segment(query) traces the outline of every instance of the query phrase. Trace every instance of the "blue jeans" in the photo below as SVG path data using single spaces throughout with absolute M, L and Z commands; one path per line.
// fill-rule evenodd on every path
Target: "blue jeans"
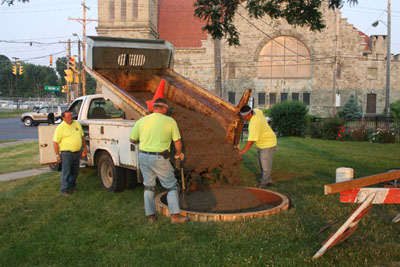
M 76 185 L 76 179 L 78 175 L 79 171 L 79 165 L 80 161 L 81 153 L 80 151 L 77 152 L 61 151 L 62 167 L 62 172 L 60 181 L 61 185 L 60 192 L 61 194 L 65 193 L 69 190 L 75 189 Z
M 177 180 L 174 175 L 174 170 L 169 160 L 164 158 L 163 156 L 139 153 L 139 166 L 141 171 L 143 175 L 144 181 L 143 183 L 145 187 L 144 194 L 144 204 L 145 212 L 146 216 L 152 215 L 156 213 L 155 202 L 155 194 L 156 178 L 158 178 L 161 184 L 164 188 L 168 190 L 167 198 L 170 214 L 180 214 L 179 197 L 177 189 Z
M 270 177 L 272 168 L 272 164 L 273 156 L 276 146 L 272 147 L 263 149 L 258 149 L 258 154 L 259 166 L 261 171 L 261 175 L 260 184 L 266 185 L 267 184 L 271 182 L 271 178 Z

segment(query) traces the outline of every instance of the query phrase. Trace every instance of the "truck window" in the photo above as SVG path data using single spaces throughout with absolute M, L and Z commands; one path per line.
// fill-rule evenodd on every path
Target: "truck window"
M 73 119 L 77 119 L 78 117 L 79 112 L 83 101 L 81 100 L 77 101 L 76 101 L 70 106 L 69 110 L 71 111 Z
M 110 100 L 104 100 L 103 98 L 99 98 L 91 101 L 89 108 L 88 117 L 88 119 L 103 119 L 120 118 L 124 118 L 124 113 L 122 110 L 118 110 Z
M 42 108 L 41 108 L 38 113 L 48 113 L 48 108 L 46 107 Z

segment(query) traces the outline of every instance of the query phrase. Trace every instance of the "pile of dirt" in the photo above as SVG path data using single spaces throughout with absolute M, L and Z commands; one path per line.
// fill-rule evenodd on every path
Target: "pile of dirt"
M 225 131 L 221 125 L 214 119 L 184 107 L 167 99 L 169 106 L 173 108 L 171 116 L 176 120 L 181 134 L 186 158 L 184 167 L 186 176 L 190 177 L 189 181 L 190 185 L 200 187 L 205 184 L 212 185 L 234 184 L 238 182 L 237 174 L 240 171 L 239 166 L 242 159 L 233 145 L 225 142 Z M 144 103 L 153 98 L 153 93 L 141 91 L 142 92 L 131 92 L 132 96 Z

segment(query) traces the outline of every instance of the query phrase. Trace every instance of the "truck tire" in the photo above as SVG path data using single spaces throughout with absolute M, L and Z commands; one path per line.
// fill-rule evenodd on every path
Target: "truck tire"
M 28 117 L 25 117 L 23 121 L 24 121 L 24 125 L 27 127 L 28 127 L 32 126 L 33 122 L 32 118 Z
M 98 167 L 98 176 L 101 184 L 104 189 L 111 192 L 120 192 L 124 190 L 126 186 L 126 171 L 124 168 L 116 167 L 113 162 L 109 154 L 104 152 L 99 156 Z
M 134 189 L 137 185 L 138 184 L 137 179 L 137 172 L 138 171 L 134 170 L 127 169 L 126 172 L 126 189 L 130 189 L 130 190 Z
M 53 171 L 61 171 L 62 167 L 62 164 L 60 163 L 52 163 L 54 164 L 49 164 L 49 168 Z

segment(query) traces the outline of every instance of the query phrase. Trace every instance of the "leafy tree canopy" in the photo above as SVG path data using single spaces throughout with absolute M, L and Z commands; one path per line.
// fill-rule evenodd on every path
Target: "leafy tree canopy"
M 1 4 L 4 4 L 5 3 L 9 5 L 9 6 L 14 4 L 15 0 L 2 0 Z M 24 2 L 22 3 L 29 2 L 29 0 L 28 0 L 16 0 L 19 2 Z
M 196 0 L 194 5 L 195 9 L 195 16 L 207 22 L 202 29 L 212 35 L 213 39 L 220 39 L 226 36 L 229 45 L 240 45 L 239 38 L 239 34 L 233 22 L 235 14 L 239 6 L 242 6 L 248 10 L 249 16 L 259 19 L 267 15 L 273 19 L 277 19 L 281 18 L 286 20 L 290 24 L 294 26 L 300 26 L 309 27 L 311 31 L 322 30 L 325 26 L 322 19 L 322 14 L 319 8 L 324 0 L 249 0 L 245 1 L 239 0 Z M 346 1 L 352 4 L 357 4 L 359 0 L 329 0 L 329 8 L 338 8 Z

